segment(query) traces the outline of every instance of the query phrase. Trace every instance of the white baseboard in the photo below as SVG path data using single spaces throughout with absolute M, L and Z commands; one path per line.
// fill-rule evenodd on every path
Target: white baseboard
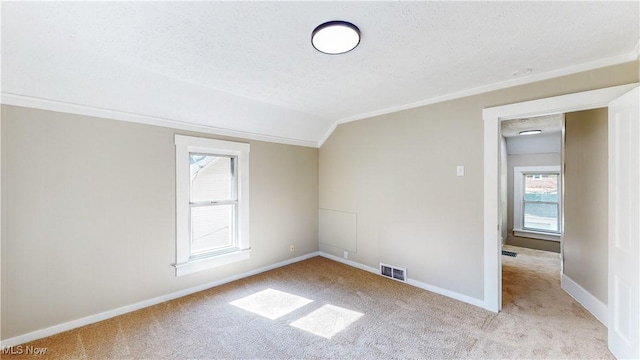
M 376 274 L 380 273 L 379 272 L 379 269 L 375 268 L 365 265 L 349 260 L 345 259 L 320 251 L 318 255 L 332 260 L 338 262 L 366 271 Z
M 304 260 L 320 255 L 318 251 L 263 267 L 247 272 L 222 279 L 179 291 L 118 308 L 64 323 L 29 333 L 0 341 L 0 347 L 4 348 L 18 345 L 53 335 L 76 328 L 98 322 L 147 307 L 188 295 L 214 287 L 251 276 Z
M 487 307 L 484 300 L 479 299 L 475 298 L 469 296 L 445 289 L 432 285 L 408 278 L 407 283 L 416 287 L 439 294 L 459 301 L 485 309 L 487 309 Z
M 562 274 L 561 281 L 561 288 L 577 301 L 599 320 L 603 325 L 608 326 L 608 310 L 607 306 L 571 279 L 564 274 Z
M 476 306 L 487 309 L 485 301 L 445 289 L 408 278 L 407 280 L 407 284 L 454 299 L 460 301 Z M 338 262 L 363 270 L 376 274 L 379 274 L 379 269 L 368 266 L 349 260 L 338 257 L 321 251 L 319 255 Z

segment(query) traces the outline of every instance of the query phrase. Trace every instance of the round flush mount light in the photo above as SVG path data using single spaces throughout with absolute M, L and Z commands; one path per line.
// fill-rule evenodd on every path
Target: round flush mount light
M 539 134 L 543 131 L 539 130 L 525 130 L 527 131 L 523 131 L 519 132 L 519 135 L 530 135 Z
M 344 21 L 330 21 L 317 26 L 312 33 L 311 41 L 314 48 L 322 53 L 334 55 L 346 53 L 354 49 L 360 43 L 360 31 L 358 27 L 351 23 Z

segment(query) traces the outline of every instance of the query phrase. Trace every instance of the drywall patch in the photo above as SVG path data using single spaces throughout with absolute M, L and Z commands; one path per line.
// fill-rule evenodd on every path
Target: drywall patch
M 319 209 L 319 240 L 320 244 L 336 247 L 353 253 L 357 253 L 357 214 L 352 212 L 326 209 Z

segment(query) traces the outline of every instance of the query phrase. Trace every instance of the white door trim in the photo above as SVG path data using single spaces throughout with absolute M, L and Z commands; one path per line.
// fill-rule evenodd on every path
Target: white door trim
M 608 197 L 609 204 L 608 255 L 608 345 L 613 355 L 619 359 L 638 359 L 640 355 L 640 229 L 638 222 L 640 215 L 640 122 L 640 88 L 636 88 L 611 102 L 608 108 L 608 151 L 610 155 L 608 184 L 609 188 Z
M 556 114 L 598 108 L 607 107 L 609 102 L 636 87 L 638 83 L 624 85 L 541 99 L 483 109 L 484 135 L 484 308 L 490 311 L 497 312 L 501 310 L 502 306 L 501 234 L 500 227 L 501 217 L 499 184 L 500 166 L 500 121 L 510 119 L 552 114 Z

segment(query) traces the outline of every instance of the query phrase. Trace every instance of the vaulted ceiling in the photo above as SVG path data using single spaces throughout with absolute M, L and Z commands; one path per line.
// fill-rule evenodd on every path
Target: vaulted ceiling
M 640 34 L 640 6 L 638 2 L 393 2 L 2 2 L 2 102 L 97 114 L 118 119 L 198 128 L 219 133 L 317 147 L 338 124 L 455 97 L 637 59 Z M 314 27 L 328 20 L 347 20 L 359 26 L 363 37 L 355 50 L 342 55 L 326 55 L 315 50 L 309 42 Z

